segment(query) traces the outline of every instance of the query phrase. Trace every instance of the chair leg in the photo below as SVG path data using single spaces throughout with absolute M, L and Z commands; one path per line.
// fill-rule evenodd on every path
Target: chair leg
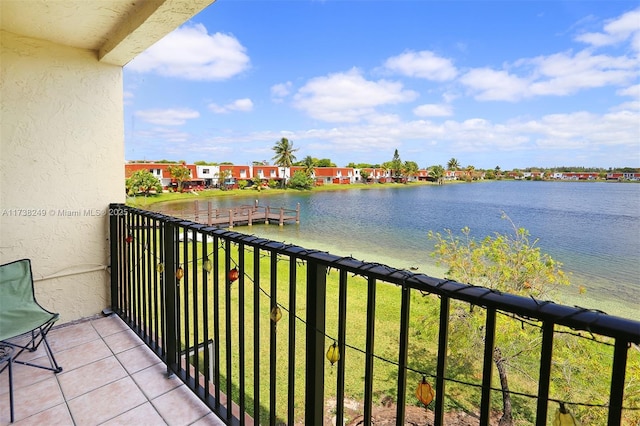
M 10 358 L 8 361 L 8 369 L 9 389 L 10 411 L 10 422 L 13 423 L 14 421 L 14 409 L 13 386 L 13 373 L 12 368 L 13 360 Z
M 32 331 L 32 338 L 29 343 L 23 346 L 14 344 L 13 346 L 20 349 L 14 357 L 14 362 L 23 365 L 49 370 L 59 374 L 63 369 L 58 365 L 47 339 L 47 334 L 50 329 L 52 324 L 44 326 L 36 331 Z M 42 343 L 44 343 L 44 348 L 51 367 L 49 367 L 29 362 L 23 361 L 17 359 L 23 351 L 35 352 Z
M 43 335 L 43 340 L 45 345 L 45 349 L 50 362 L 53 369 L 54 373 L 57 373 L 62 372 L 63 368 L 58 365 L 53 353 L 48 342 L 45 335 L 44 337 Z
M 0 342 L 0 364 L 7 363 L 0 369 L 0 373 L 4 372 L 5 369 L 8 370 L 9 393 L 10 413 L 10 422 L 13 423 L 14 421 L 14 409 L 13 386 L 13 363 L 15 352 L 13 347 Z

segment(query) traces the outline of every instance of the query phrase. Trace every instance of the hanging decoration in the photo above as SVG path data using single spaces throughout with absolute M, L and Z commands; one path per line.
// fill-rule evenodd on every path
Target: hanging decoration
M 212 262 L 210 261 L 208 257 L 205 257 L 205 259 L 203 263 L 203 268 L 206 272 L 211 273 L 213 268 Z
M 184 271 L 182 267 L 178 267 L 176 271 L 175 276 L 177 280 L 181 280 L 182 279 L 184 275 Z
M 273 308 L 271 311 L 270 315 L 270 319 L 276 324 L 281 319 L 282 315 L 282 313 L 280 307 L 276 305 Z
M 564 403 L 560 401 L 559 407 L 556 411 L 553 423 L 554 426 L 575 426 L 579 425 L 579 424 L 570 412 L 566 408 Z
M 327 359 L 328 359 L 332 366 L 337 362 L 339 361 L 340 357 L 340 353 L 339 348 L 336 341 L 334 341 L 332 345 L 328 348 L 326 355 Z
M 159 273 L 163 273 L 164 271 L 164 264 L 162 263 L 158 263 L 156 266 L 156 271 Z
M 125 239 L 125 242 L 129 244 L 130 243 L 132 242 L 134 238 L 133 237 L 130 233 Z
M 230 270 L 228 274 L 228 278 L 230 282 L 231 283 L 232 283 L 237 280 L 238 280 L 239 276 L 239 272 L 237 268 L 234 268 Z
M 433 400 L 435 394 L 433 389 L 430 384 L 426 380 L 426 376 L 423 375 L 422 380 L 419 384 L 416 390 L 415 394 L 418 400 L 426 406 Z

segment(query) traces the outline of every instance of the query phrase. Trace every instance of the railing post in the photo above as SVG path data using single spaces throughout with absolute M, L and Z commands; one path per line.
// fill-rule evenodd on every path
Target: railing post
M 548 399 L 549 393 L 553 350 L 554 328 L 554 323 L 550 321 L 543 322 L 542 330 L 543 334 L 540 361 L 538 393 L 538 397 L 536 415 L 536 426 L 546 426 L 548 409 Z
M 439 331 L 438 340 L 438 353 L 436 373 L 436 387 L 435 398 L 434 425 L 439 426 L 444 425 L 445 395 L 445 377 L 447 365 L 448 337 L 448 332 L 450 305 L 450 299 L 445 296 L 441 296 L 440 305 Z
M 162 277 L 164 281 L 166 313 L 166 324 L 165 328 L 166 334 L 166 352 L 167 374 L 170 375 L 179 369 L 178 361 L 179 359 L 178 355 L 177 336 L 178 332 L 177 327 L 177 319 L 176 294 L 178 285 L 178 281 L 175 275 L 177 270 L 178 264 L 176 257 L 176 239 L 177 227 L 171 223 L 165 223 L 164 241 L 165 267 Z
M 120 211 L 123 207 L 122 205 L 114 204 L 110 204 L 109 208 L 110 214 L 109 218 L 110 234 L 110 270 L 111 298 L 111 309 L 117 312 L 120 308 L 118 294 L 118 282 L 120 275 L 120 267 L 119 263 L 120 255 L 118 248 L 121 238 L 118 234 L 118 222 Z
M 305 399 L 305 425 L 322 425 L 324 412 L 324 357 L 325 323 L 326 291 L 326 267 L 310 260 L 307 267 L 307 279 L 306 300 L 307 312 L 306 339 L 307 343 L 306 352 L 306 371 L 305 380 L 306 384 Z
M 400 325 L 399 355 L 398 362 L 397 400 L 397 410 L 396 414 L 397 424 L 404 424 L 405 418 L 406 391 L 407 365 L 409 334 L 410 308 L 411 294 L 409 286 L 402 286 L 402 291 Z
M 608 420 L 608 424 L 613 425 L 620 424 L 622 415 L 622 410 L 625 382 L 625 377 L 629 343 L 621 338 L 617 338 L 615 344 L 611 379 Z
M 493 308 L 486 308 L 485 336 L 484 347 L 483 372 L 482 389 L 480 411 L 480 425 L 488 425 L 489 423 L 491 400 L 491 390 L 492 370 L 494 359 L 495 338 L 496 310 Z

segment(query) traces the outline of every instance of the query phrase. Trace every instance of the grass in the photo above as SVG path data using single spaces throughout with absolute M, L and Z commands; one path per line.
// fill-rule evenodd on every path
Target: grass
M 248 196 L 255 194 L 259 194 L 263 196 L 276 195 L 286 193 L 306 193 L 336 191 L 355 190 L 368 190 L 382 188 L 406 188 L 421 185 L 436 185 L 431 182 L 412 182 L 407 184 L 386 183 L 382 184 L 335 184 L 319 186 L 313 188 L 309 190 L 281 189 L 277 188 L 271 189 L 265 189 L 258 192 L 254 189 L 236 189 L 228 190 L 210 189 L 197 192 L 197 194 L 190 192 L 176 193 L 165 192 L 161 194 L 155 194 L 153 193 L 148 196 L 141 194 L 127 198 L 126 204 L 129 206 L 143 209 L 157 203 L 190 199 L 207 199 L 221 197 Z
M 233 400 L 239 402 L 241 350 L 244 357 L 244 390 L 247 397 L 247 411 L 263 423 L 269 422 L 269 412 L 274 413 L 278 424 L 287 420 L 287 393 L 292 392 L 295 398 L 294 417 L 298 423 L 303 420 L 304 412 L 306 292 L 307 263 L 295 263 L 296 279 L 294 382 L 289 383 L 289 339 L 291 307 L 289 303 L 290 263 L 286 256 L 261 255 L 256 275 L 253 248 L 246 248 L 244 263 L 239 260 L 238 245 L 232 244 L 232 265 L 240 265 L 245 277 L 227 287 L 225 283 L 226 269 L 223 247 L 219 247 L 218 284 L 210 276 L 207 282 L 209 313 L 218 305 L 220 377 L 224 393 L 227 376 L 231 375 Z M 554 365 L 551 397 L 566 401 L 599 404 L 607 404 L 612 348 L 589 340 L 560 334 L 554 346 Z M 447 409 L 476 412 L 480 399 L 480 390 L 473 386 L 481 384 L 484 311 L 479 307 L 471 317 L 468 304 L 452 301 L 447 377 L 473 385 L 448 382 L 445 404 Z M 396 399 L 398 368 L 397 363 L 401 292 L 399 287 L 385 283 L 377 283 L 373 392 L 375 406 Z M 413 291 L 411 304 L 407 392 L 407 405 L 418 405 L 413 393 L 423 374 L 434 385 L 438 336 L 439 299 Z M 346 398 L 361 402 L 364 396 L 366 332 L 367 281 L 360 276 L 347 276 L 346 352 L 342 356 L 346 369 L 344 386 Z M 509 358 L 510 390 L 529 394 L 537 393 L 540 334 L 538 329 L 506 316 L 498 316 L 497 344 Z M 201 243 L 190 243 L 186 252 L 181 249 L 182 261 L 189 277 L 199 274 L 199 282 L 182 289 L 182 313 L 189 309 L 193 315 L 194 296 L 203 301 L 202 260 L 207 254 L 212 261 L 215 248 L 209 243 L 204 254 Z M 327 274 L 325 350 L 338 338 L 338 302 L 339 272 L 331 271 Z M 631 406 L 640 399 L 640 352 L 630 351 L 625 407 Z M 513 396 L 516 424 L 531 424 L 535 415 L 535 399 Z M 325 362 L 325 400 L 336 396 L 337 367 Z M 572 406 L 571 411 L 592 423 L 602 421 L 607 409 Z M 272 296 L 281 308 L 283 316 L 274 328 L 270 316 Z M 259 328 L 254 328 L 254 279 L 259 285 Z M 274 380 L 270 368 L 270 343 L 273 335 L 276 350 Z M 204 319 L 201 311 L 190 323 L 198 322 L 201 342 Z M 501 394 L 493 391 L 493 409 L 501 409 Z M 253 411 L 253 394 L 260 398 L 260 412 L 257 417 Z M 244 319 L 239 316 L 241 286 L 244 291 Z M 270 389 L 276 389 L 276 406 L 270 407 Z M 259 343 L 258 357 L 254 358 L 254 338 L 257 334 Z M 638 412 L 628 411 L 629 421 L 638 421 Z M 494 367 L 493 387 L 499 388 L 499 381 Z M 259 389 L 253 388 L 256 373 L 260 379 Z M 230 329 L 225 322 L 227 309 L 231 318 Z M 212 331 L 216 321 L 209 318 L 209 327 Z M 227 366 L 227 349 L 232 362 Z M 240 335 L 240 324 L 244 326 L 244 336 Z M 556 411 L 551 404 L 550 416 Z

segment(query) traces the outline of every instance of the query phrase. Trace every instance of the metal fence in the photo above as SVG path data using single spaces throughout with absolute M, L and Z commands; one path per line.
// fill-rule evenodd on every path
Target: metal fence
M 110 240 L 112 309 L 164 360 L 170 373 L 176 375 L 227 424 L 323 424 L 329 414 L 338 425 L 346 421 L 345 399 L 358 399 L 363 424 L 370 424 L 374 409 L 384 397 L 394 402 L 396 424 L 404 424 L 407 407 L 417 403 L 410 380 L 428 379 L 432 383 L 435 397 L 428 407 L 433 411 L 433 423 L 441 426 L 450 407 L 449 386 L 468 386 L 477 389 L 479 398 L 474 410 L 480 424 L 489 424 L 492 413 L 503 408 L 494 401 L 506 393 L 529 400 L 531 416 L 539 426 L 547 424 L 557 403 L 596 405 L 583 401 L 564 401 L 554 389 L 554 346 L 560 334 L 611 347 L 607 376 L 609 392 L 608 400 L 600 404 L 610 425 L 620 424 L 624 411 L 638 409 L 624 404 L 629 349 L 640 342 L 640 323 L 594 311 L 512 295 L 403 270 L 255 237 L 112 203 L 110 207 Z M 501 338 L 495 325 L 504 320 L 540 330 L 539 344 L 532 348 L 539 356 L 532 372 L 535 389 L 516 390 L 496 385 L 495 350 Z M 454 375 L 448 365 L 452 355 L 452 328 L 459 328 L 462 306 L 482 316 L 482 326 L 472 332 L 482 334 L 475 379 Z M 420 337 L 421 327 L 427 321 L 432 324 L 433 335 Z M 327 396 L 331 396 L 333 404 L 328 415 Z

